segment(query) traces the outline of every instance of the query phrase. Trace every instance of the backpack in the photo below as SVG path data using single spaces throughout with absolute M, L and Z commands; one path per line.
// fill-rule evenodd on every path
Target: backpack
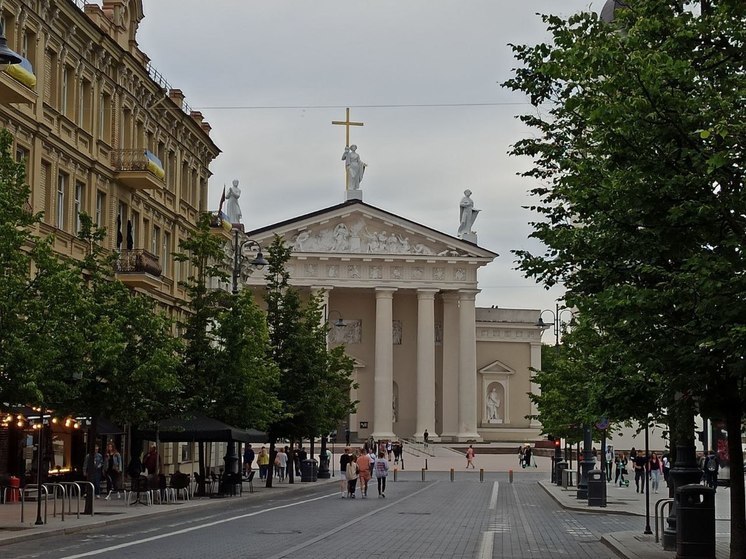
M 716 459 L 713 455 L 708 460 L 706 466 L 708 471 L 711 472 L 715 472 L 717 469 L 717 464 Z

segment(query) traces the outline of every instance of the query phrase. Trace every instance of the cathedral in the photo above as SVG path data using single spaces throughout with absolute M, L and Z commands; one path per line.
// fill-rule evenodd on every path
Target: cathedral
M 248 237 L 267 247 L 277 233 L 294 249 L 288 268 L 292 284 L 306 292 L 320 293 L 330 328 L 329 345 L 343 344 L 355 363 L 353 401 L 359 401 L 356 413 L 350 415 L 347 427 L 353 440 L 408 438 L 421 441 L 426 430 L 431 440 L 448 442 L 533 440 L 540 435 L 540 425 L 526 417 L 536 413 L 526 393 L 540 390 L 531 380 L 531 369 L 541 367 L 541 330 L 537 326 L 539 310 L 476 307 L 479 270 L 499 255 L 477 244 L 477 234 L 471 229 L 477 214 L 467 189 L 453 216 L 456 237 L 364 202 L 360 183 L 366 170 L 353 145 L 346 149 L 347 186 L 344 202 L 247 232 Z M 247 285 L 259 287 L 265 283 L 260 273 L 249 277 Z M 227 218 L 236 225 L 234 216 Z

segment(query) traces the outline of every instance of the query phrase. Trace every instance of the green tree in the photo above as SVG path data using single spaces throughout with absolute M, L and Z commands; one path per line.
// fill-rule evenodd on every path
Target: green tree
M 744 145 L 746 129 L 744 46 L 746 42 L 746 4 L 738 0 L 626 0 L 612 25 L 600 21 L 594 13 L 581 13 L 566 19 L 544 16 L 553 42 L 534 46 L 513 46 L 516 57 L 522 64 L 505 86 L 526 93 L 539 111 L 520 117 L 537 135 L 514 144 L 512 154 L 532 157 L 535 165 L 523 175 L 541 182 L 531 193 L 540 201 L 532 208 L 543 218 L 535 223 L 533 236 L 549 247 L 543 255 L 517 250 L 521 270 L 547 284 L 565 283 L 567 304 L 577 308 L 597 334 L 594 348 L 591 335 L 578 341 L 592 367 L 585 371 L 598 409 L 607 400 L 619 416 L 639 414 L 637 404 L 641 396 L 651 412 L 667 407 L 676 441 L 693 442 L 692 408 L 717 410 L 727 419 L 731 465 L 731 557 L 744 557 L 746 546 L 742 451 L 740 441 L 744 404 L 743 346 L 746 281 L 743 241 L 746 224 Z M 604 391 L 611 389 L 619 396 L 614 404 Z
M 327 349 L 328 325 L 324 322 L 320 295 L 312 295 L 304 303 L 298 290 L 290 285 L 287 265 L 292 251 L 281 238 L 276 237 L 268 249 L 269 261 L 266 296 L 268 325 L 270 333 L 270 354 L 280 371 L 280 390 L 279 397 L 283 405 L 283 416 L 270 427 L 270 457 L 274 459 L 274 442 L 279 436 L 292 439 L 311 437 L 328 432 L 355 408 L 349 399 L 353 366 L 352 359 L 345 355 L 343 348 Z M 271 487 L 271 476 L 267 476 L 267 486 Z

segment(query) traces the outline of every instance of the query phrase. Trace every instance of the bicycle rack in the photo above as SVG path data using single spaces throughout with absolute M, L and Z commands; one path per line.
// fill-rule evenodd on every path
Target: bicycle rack
M 21 488 L 21 523 L 24 523 L 24 513 L 26 492 L 36 492 L 36 497 L 35 501 L 42 498 L 41 492 L 43 491 L 44 503 L 44 524 L 47 524 L 48 508 L 48 499 L 49 495 L 48 490 L 43 484 L 40 490 L 37 484 L 27 484 L 25 487 Z
M 51 487 L 51 494 L 53 501 L 53 517 L 56 518 L 57 508 L 57 499 L 59 494 L 62 500 L 61 513 L 61 522 L 65 520 L 64 516 L 65 514 L 65 503 L 67 492 L 66 487 L 60 483 L 46 483 L 42 485 L 47 488 L 48 494 Z
M 663 524 L 665 521 L 666 516 L 664 515 L 664 511 L 667 505 L 672 506 L 674 499 L 670 498 L 664 498 L 658 500 L 655 504 L 655 542 L 659 544 L 659 526 L 658 517 L 659 507 L 660 505 L 661 520 L 660 525 L 662 531 L 663 529 Z
M 72 506 L 73 498 L 76 497 L 77 509 L 76 513 L 79 520 L 80 516 L 80 504 L 82 492 L 82 489 L 78 482 L 60 482 L 60 484 L 67 488 L 69 497 L 68 502 L 68 514 L 72 514 Z

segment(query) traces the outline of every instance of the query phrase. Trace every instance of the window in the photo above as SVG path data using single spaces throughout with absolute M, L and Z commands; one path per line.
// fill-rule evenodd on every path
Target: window
M 105 227 L 105 210 L 106 196 L 103 192 L 97 191 L 96 202 L 96 209 L 95 222 L 98 227 Z
M 56 220 L 55 226 L 59 229 L 64 229 L 65 225 L 65 202 L 68 176 L 63 173 L 59 173 L 58 176 L 56 198 L 56 212 L 55 216 Z
M 127 209 L 124 203 L 120 203 L 118 207 L 117 222 L 117 233 L 116 231 L 117 239 L 117 249 L 121 249 L 125 239 L 124 235 L 126 231 L 127 215 Z
M 140 218 L 140 214 L 137 212 L 133 212 L 130 219 L 131 227 L 131 238 L 132 248 L 138 248 L 138 235 Z M 128 238 L 128 243 L 130 240 Z
M 83 80 L 80 85 L 79 92 L 77 122 L 83 129 L 90 132 L 92 128 L 91 99 L 91 84 L 89 81 Z
M 60 111 L 63 115 L 67 115 L 68 102 L 69 92 L 69 85 L 70 75 L 69 69 L 65 66 L 62 71 L 61 91 L 60 104 Z
M 29 154 L 30 154 L 29 150 L 19 145 L 16 148 L 16 161 L 23 164 L 24 168 L 24 180 L 28 181 L 28 170 Z
M 81 225 L 80 214 L 85 210 L 84 203 L 84 198 L 85 184 L 79 181 L 76 181 L 75 188 L 74 206 L 75 216 L 75 222 L 76 226 L 75 233 L 79 233 L 81 229 Z
M 171 234 L 168 232 L 164 232 L 163 239 L 162 260 L 161 265 L 163 274 L 168 275 L 169 270 L 170 250 Z
M 159 256 L 160 240 L 161 242 L 160 235 L 160 228 L 157 226 L 153 226 L 153 232 L 151 242 L 151 251 L 154 256 Z
M 99 103 L 99 139 L 107 143 L 111 143 L 111 96 L 107 93 L 103 93 Z

